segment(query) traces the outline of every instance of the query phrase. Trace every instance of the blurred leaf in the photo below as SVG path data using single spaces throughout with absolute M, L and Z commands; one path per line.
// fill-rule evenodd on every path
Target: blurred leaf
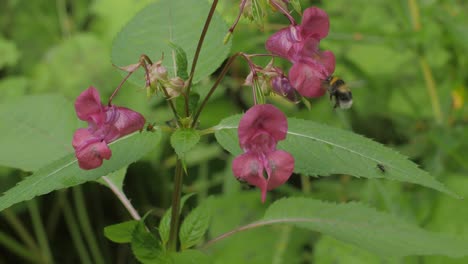
M 165 212 L 165 213 L 159 224 L 159 228 L 158 228 L 162 243 L 163 247 L 164 245 L 164 248 L 169 239 L 170 225 L 171 219 L 172 207 Z M 190 193 L 185 195 L 181 198 L 180 207 L 180 211 L 182 211 L 184 205 L 188 198 L 189 198 L 195 194 L 196 193 Z
M 198 132 L 192 129 L 179 129 L 174 132 L 171 136 L 170 142 L 171 141 L 172 146 L 179 157 L 179 158 L 184 159 L 186 153 L 190 150 L 199 142 L 200 138 L 200 136 Z
M 74 98 L 82 91 L 92 85 L 102 91 L 110 91 L 118 82 L 111 82 L 114 70 L 109 62 L 108 53 L 104 44 L 94 35 L 82 33 L 73 36 L 53 47 L 46 53 L 41 62 L 35 69 L 33 76 L 34 85 L 31 86 L 33 92 L 37 93 L 52 92 L 59 92 L 69 98 Z
M 405 264 L 412 263 L 416 264 L 416 262 L 409 262 L 406 258 L 404 262 L 402 259 L 392 259 L 382 258 L 376 255 L 372 254 L 365 250 L 359 248 L 350 244 L 339 241 L 329 236 L 323 236 L 314 246 L 314 256 L 313 263 L 318 264 L 333 264 L 337 263 L 356 264 L 371 264 L 384 263 L 388 264 L 407 263 Z
M 132 221 L 127 221 L 120 223 L 104 227 L 104 234 L 107 238 L 113 242 L 118 243 L 130 243 L 132 240 L 132 236 L 136 227 L 139 223 L 139 221 L 135 220 L 130 220 Z
M 91 12 L 97 16 L 93 22 L 93 29 L 110 41 L 114 39 L 115 36 L 130 19 L 139 11 L 145 6 L 152 2 L 156 0 L 101 0 L 97 1 L 92 1 Z
M 399 257 L 411 255 L 444 255 L 454 257 L 468 256 L 467 240 L 460 239 L 443 234 L 433 233 L 399 220 L 391 215 L 379 212 L 362 204 L 357 203 L 337 204 L 328 203 L 306 198 L 289 198 L 277 201 L 269 207 L 262 222 L 270 224 L 277 223 L 290 223 L 303 228 L 323 233 L 344 241 L 351 243 L 382 256 Z
M 198 244 L 202 240 L 204 235 L 208 228 L 211 216 L 208 203 L 204 203 L 190 212 L 188 216 L 184 220 L 182 224 L 179 232 L 179 236 L 181 245 L 181 249 L 184 250 Z
M 210 5 L 207 1 L 191 0 L 161 0 L 146 7 L 133 18 L 120 32 L 115 39 L 112 50 L 112 60 L 115 65 L 121 66 L 136 63 L 141 54 L 159 57 L 163 54 L 167 55 L 172 54 L 172 49 L 168 43 L 172 42 L 181 47 L 186 53 L 190 69 L 196 48 Z M 203 45 L 193 80 L 195 83 L 206 77 L 216 70 L 228 55 L 230 48 L 230 43 L 223 45 L 223 37 L 228 28 L 223 19 L 215 12 Z M 139 71 L 129 79 L 141 87 L 143 84 L 143 72 Z M 174 61 L 170 57 L 163 61 L 170 74 L 174 75 L 175 71 Z
M 183 79 L 183 80 L 187 80 L 189 76 L 188 74 L 187 63 L 188 65 L 186 52 L 179 46 L 172 42 L 169 42 L 169 46 L 175 51 L 176 55 L 176 63 L 175 63 L 177 70 L 177 76 Z
M 200 263 L 207 264 L 213 263 L 210 257 L 204 253 L 200 251 L 196 250 L 185 250 L 181 252 L 172 253 L 171 256 L 174 264 L 196 264 Z
M 30 176 L 26 178 L 17 185 L 7 191 L 0 199 L 0 211 L 22 201 L 28 200 L 40 195 L 48 193 L 55 190 L 66 188 L 84 183 L 88 181 L 95 180 L 104 175 L 106 175 L 138 160 L 158 144 L 162 133 L 159 131 L 154 133 L 134 133 L 119 139 L 109 144 L 112 151 L 112 158 L 104 162 L 101 167 L 93 170 L 83 170 L 79 168 L 74 154 L 70 154 L 42 168 Z
M 287 151 L 295 157 L 295 172 L 310 175 L 350 174 L 357 177 L 374 178 L 383 178 L 414 183 L 429 187 L 456 197 L 458 196 L 452 192 L 426 172 L 420 169 L 405 157 L 394 151 L 359 135 L 342 130 L 305 120 L 295 119 L 288 119 L 289 126 L 286 139 L 278 144 L 279 148 Z M 237 155 L 241 153 L 238 141 L 237 130 L 240 116 L 232 116 L 222 121 L 216 128 L 215 136 L 219 143 L 232 154 Z M 378 169 L 378 164 L 383 165 L 385 172 Z
M 426 227 L 436 232 L 442 232 L 463 237 L 468 240 L 468 228 L 467 224 L 468 216 L 468 199 L 454 201 L 448 197 L 442 195 L 438 195 L 437 200 L 433 205 L 433 212 Z M 464 175 L 446 175 L 446 179 L 445 183 L 451 188 L 460 193 L 468 194 L 468 178 Z M 457 259 L 453 259 L 441 256 L 432 256 L 424 259 L 424 263 L 433 264 L 461 264 L 468 263 L 468 257 Z
M 25 95 L 29 84 L 29 80 L 25 77 L 21 76 L 9 77 L 1 79 L 0 80 L 0 102 L 7 102 L 15 99 Z
M 16 47 L 14 42 L 4 39 L 0 34 L 0 54 L 2 54 L 0 57 L 0 69 L 10 66 L 14 66 L 17 62 L 20 56 L 19 52 Z
M 81 122 L 77 119 L 73 108 L 73 104 L 61 96 L 55 95 L 45 95 L 41 96 L 28 96 L 16 101 L 10 101 L 0 105 L 0 144 L 2 147 L 0 150 L 0 165 L 18 168 L 27 171 L 33 171 L 69 153 L 73 153 L 73 149 L 71 144 L 73 131 L 78 128 Z
M 135 256 L 141 263 L 146 264 L 150 264 L 171 263 L 169 258 L 165 251 L 162 248 L 160 242 L 154 235 L 146 230 L 143 220 L 140 220 L 136 226 L 132 234 L 131 247 L 132 251 Z
M 235 264 L 239 263 L 260 264 L 270 263 L 287 264 L 295 264 L 306 263 L 301 261 L 305 244 L 311 239 L 308 233 L 291 226 L 265 226 L 244 232 L 239 232 L 235 234 L 217 242 L 209 247 L 210 254 L 214 259 L 214 263 L 225 264 Z M 212 205 L 212 220 L 209 229 L 209 235 L 212 238 L 251 222 L 261 217 L 264 212 L 266 205 L 261 203 L 259 195 L 257 191 L 245 191 L 245 192 L 214 197 Z

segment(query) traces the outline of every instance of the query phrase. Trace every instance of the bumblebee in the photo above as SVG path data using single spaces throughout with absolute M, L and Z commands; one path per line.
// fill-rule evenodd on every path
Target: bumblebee
M 333 99 L 335 103 L 334 106 L 334 110 L 338 107 L 342 109 L 347 109 L 351 107 L 353 102 L 352 99 L 352 94 L 349 88 L 343 80 L 337 77 L 333 76 L 329 76 L 324 82 L 324 85 L 328 92 L 331 100 Z

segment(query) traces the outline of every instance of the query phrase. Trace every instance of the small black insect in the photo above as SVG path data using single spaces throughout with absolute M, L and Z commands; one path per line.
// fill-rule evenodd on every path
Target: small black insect
M 384 165 L 379 163 L 378 162 L 377 167 L 382 173 L 385 173 L 386 171 L 386 169 Z

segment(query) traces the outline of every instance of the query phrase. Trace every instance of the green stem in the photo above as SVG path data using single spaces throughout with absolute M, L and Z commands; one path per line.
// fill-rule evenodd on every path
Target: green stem
M 33 263 L 37 263 L 40 259 L 41 258 L 32 252 L 27 248 L 17 242 L 17 241 L 1 231 L 0 232 L 0 244 L 11 252 L 24 259 L 28 261 Z
M 127 197 L 124 192 L 119 189 L 107 176 L 102 176 L 102 178 L 108 185 L 108 186 L 121 202 L 127 210 L 132 217 L 132 218 L 136 220 L 140 220 L 142 218 L 141 217 L 138 212 L 133 206 L 130 201 Z
M 179 224 L 179 220 L 180 214 L 179 215 L 180 208 L 181 196 L 181 192 L 183 180 L 183 173 L 182 162 L 178 159 L 176 164 L 175 171 L 174 186 L 172 204 L 171 218 L 168 245 L 168 249 L 171 251 L 176 251 L 177 247 L 178 228 Z
M 92 263 L 89 255 L 85 247 L 85 245 L 79 231 L 78 227 L 78 223 L 76 222 L 76 218 L 72 211 L 71 206 L 66 196 L 66 192 L 62 190 L 59 194 L 60 201 L 63 211 L 64 217 L 74 245 L 78 253 L 81 263 L 87 264 Z
M 219 75 L 215 82 L 206 96 L 197 111 L 192 122 L 192 126 L 193 128 L 196 124 L 198 120 L 199 116 L 209 99 L 216 89 L 221 81 L 224 77 L 231 65 L 237 57 L 238 56 L 243 54 L 239 52 L 231 56 L 224 67 L 222 71 Z
M 3 211 L 4 216 L 6 220 L 13 228 L 20 238 L 26 245 L 29 249 L 39 253 L 39 249 L 36 243 L 31 235 L 20 220 L 11 209 L 7 209 Z
M 30 213 L 33 226 L 35 234 L 38 240 L 39 246 L 43 255 L 45 263 L 54 263 L 48 242 L 48 240 L 44 227 L 40 214 L 39 207 L 38 209 L 37 201 L 34 199 L 27 202 L 28 208 Z
M 199 39 L 192 63 L 191 69 L 188 82 L 187 89 L 187 95 L 190 95 L 190 91 L 194 74 L 201 49 L 211 21 L 215 11 L 218 1 L 219 0 L 214 0 L 206 20 L 201 34 Z M 190 113 L 189 112 L 189 104 L 188 99 L 185 100 L 185 104 L 186 116 L 188 117 Z
M 101 264 L 105 264 L 103 257 L 100 252 L 98 244 L 93 233 L 87 212 L 81 187 L 79 185 L 73 188 L 73 195 L 77 214 L 79 223 L 82 230 L 87 243 L 89 246 L 90 251 L 94 261 L 94 263 Z
M 429 96 L 431 100 L 432 109 L 433 113 L 436 123 L 440 125 L 443 121 L 443 117 L 441 109 L 439 95 L 438 97 L 436 85 L 432 72 L 432 71 L 425 57 L 424 56 L 420 56 L 419 61 L 426 85 L 425 86 L 427 90 Z
M 311 192 L 311 186 L 310 177 L 305 175 L 302 175 L 301 173 L 301 180 L 302 190 L 304 194 L 310 194 Z

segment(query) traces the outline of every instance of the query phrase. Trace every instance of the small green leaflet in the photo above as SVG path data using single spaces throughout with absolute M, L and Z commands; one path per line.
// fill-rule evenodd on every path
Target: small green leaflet
M 188 77 L 187 64 L 187 56 L 184 50 L 179 46 L 174 43 L 170 42 L 169 41 L 169 46 L 173 47 L 173 52 L 175 52 L 175 57 L 177 72 L 177 76 L 183 79 L 183 80 L 187 80 L 189 76 Z
M 161 137 L 161 132 L 157 131 L 153 133 L 146 132 L 142 133 L 137 132 L 119 139 L 109 145 L 112 151 L 112 156 L 110 160 L 104 162 L 102 167 L 92 170 L 83 170 L 79 168 L 74 154 L 70 154 L 40 169 L 32 175 L 26 178 L 17 185 L 7 191 L 4 195 L 0 197 L 0 211 L 1 211 L 17 203 L 28 200 L 40 195 L 46 194 L 52 191 L 70 187 L 90 181 L 95 180 L 102 176 L 106 175 L 138 160 L 152 149 L 158 145 Z
M 172 146 L 179 157 L 179 158 L 183 159 L 185 158 L 185 154 L 190 150 L 199 142 L 200 138 L 200 136 L 198 132 L 193 129 L 179 129 L 172 134 L 170 140 Z
M 104 235 L 110 240 L 116 243 L 130 243 L 132 240 L 132 236 L 134 231 L 136 227 L 139 223 L 139 221 L 135 220 L 131 220 L 124 222 L 108 226 L 107 225 L 104 229 Z
M 443 255 L 453 257 L 468 256 L 468 241 L 443 234 L 430 232 L 400 220 L 389 214 L 377 211 L 362 204 L 353 202 L 345 204 L 334 204 L 306 198 L 288 198 L 279 200 L 271 205 L 267 210 L 263 219 L 257 223 L 261 225 L 285 223 L 293 224 L 300 227 L 332 236 L 340 240 L 351 243 L 381 256 L 400 257 L 412 255 Z
M 158 228 L 162 243 L 164 248 L 169 239 L 171 216 L 172 208 L 169 208 L 165 213 L 159 224 L 159 228 Z M 181 212 L 187 199 L 188 199 L 196 193 L 190 193 L 185 195 L 181 198 L 180 207 L 180 212 Z
M 204 235 L 208 229 L 211 216 L 209 208 L 209 203 L 205 203 L 190 212 L 183 222 L 180 229 L 179 236 L 181 245 L 181 249 L 184 250 L 196 245 L 202 240 Z
M 459 197 L 412 162 L 402 155 L 376 142 L 356 134 L 310 121 L 290 118 L 288 122 L 288 129 L 287 138 L 278 144 L 278 148 L 287 151 L 295 157 L 295 172 L 312 176 L 319 175 L 324 176 L 332 174 L 349 174 L 357 177 L 374 178 L 384 178 L 423 185 L 456 197 Z M 236 115 L 225 119 L 215 128 L 215 135 L 218 142 L 227 150 L 237 156 L 241 151 L 238 141 L 237 131 L 240 115 Z M 385 166 L 385 173 L 379 169 L 378 164 Z

